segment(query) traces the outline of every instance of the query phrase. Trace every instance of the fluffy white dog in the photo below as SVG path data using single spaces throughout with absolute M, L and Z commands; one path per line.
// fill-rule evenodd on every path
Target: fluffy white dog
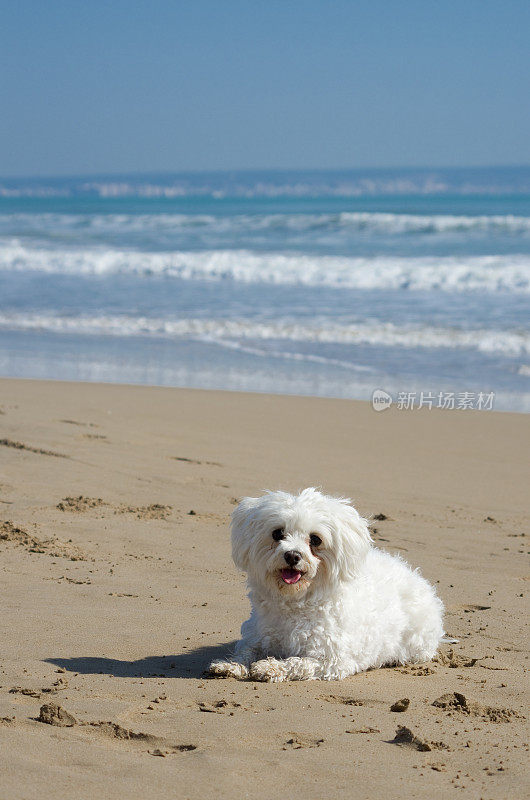
M 367 523 L 346 499 L 329 497 L 309 487 L 297 495 L 276 491 L 257 498 L 244 498 L 232 515 L 232 548 L 235 565 L 247 573 L 252 610 L 250 618 L 242 626 L 242 638 L 236 646 L 233 660 L 212 662 L 210 675 L 275 682 L 284 680 L 339 679 L 367 669 L 385 665 L 429 660 L 434 656 L 443 634 L 443 607 L 432 586 L 401 559 L 373 547 Z

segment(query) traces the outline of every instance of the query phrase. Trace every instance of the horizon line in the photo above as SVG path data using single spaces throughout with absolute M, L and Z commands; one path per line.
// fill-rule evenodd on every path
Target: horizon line
M 384 172 L 443 170 L 451 170 L 458 171 L 473 170 L 530 169 L 530 163 L 508 163 L 504 164 L 438 165 L 385 166 L 301 167 L 249 167 L 185 169 L 164 169 L 148 170 L 83 172 L 58 174 L 49 173 L 40 175 L 32 174 L 0 175 L 0 181 L 49 180 L 70 180 L 105 177 L 105 178 L 134 177 L 138 178 L 159 176 L 206 175 L 212 174 L 223 175 L 246 173 L 305 173 Z

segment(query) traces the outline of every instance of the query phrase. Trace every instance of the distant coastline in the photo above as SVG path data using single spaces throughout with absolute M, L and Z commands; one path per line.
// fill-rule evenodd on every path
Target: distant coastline
M 174 198 L 190 196 L 233 197 L 358 197 L 380 195 L 425 195 L 525 194 L 530 193 L 530 165 L 515 166 L 467 167 L 439 167 L 324 169 L 227 170 L 100 174 L 56 177 L 0 177 L 0 197 L 115 197 Z

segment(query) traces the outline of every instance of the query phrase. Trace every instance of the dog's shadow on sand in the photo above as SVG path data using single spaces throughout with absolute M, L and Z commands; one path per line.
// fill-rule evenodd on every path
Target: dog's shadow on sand
M 219 659 L 226 660 L 234 650 L 236 641 L 221 645 L 205 646 L 176 655 L 150 656 L 134 661 L 121 660 L 95 656 L 82 656 L 67 658 L 48 658 L 43 660 L 69 671 L 84 674 L 103 674 L 128 678 L 132 677 L 203 678 L 211 661 Z

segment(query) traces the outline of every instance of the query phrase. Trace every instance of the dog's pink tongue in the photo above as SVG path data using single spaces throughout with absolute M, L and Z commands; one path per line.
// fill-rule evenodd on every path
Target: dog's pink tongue
M 298 582 L 301 578 L 301 574 L 298 570 L 287 568 L 282 569 L 281 573 L 283 581 L 288 584 L 293 584 Z

